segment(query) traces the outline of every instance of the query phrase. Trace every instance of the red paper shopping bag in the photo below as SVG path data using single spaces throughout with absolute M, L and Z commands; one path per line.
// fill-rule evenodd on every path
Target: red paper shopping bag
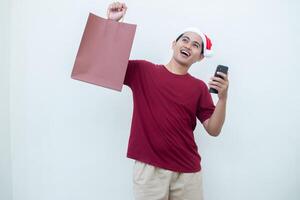
M 90 13 L 87 22 L 81 41 L 71 76 L 74 79 L 101 86 L 119 91 L 121 91 L 123 84 L 130 54 L 136 29 L 136 25 L 119 22 L 113 20 L 105 19 Z

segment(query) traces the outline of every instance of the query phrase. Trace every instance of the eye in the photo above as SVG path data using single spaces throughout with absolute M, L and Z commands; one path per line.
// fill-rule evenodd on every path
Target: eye
M 182 41 L 189 41 L 185 38 L 182 38 Z
M 198 44 L 197 44 L 192 45 L 196 47 L 196 48 L 200 48 Z

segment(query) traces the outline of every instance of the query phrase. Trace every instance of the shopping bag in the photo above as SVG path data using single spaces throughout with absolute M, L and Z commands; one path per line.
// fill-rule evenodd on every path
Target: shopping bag
M 71 78 L 85 82 L 105 87 L 114 90 L 121 91 L 123 84 L 135 33 L 136 29 L 136 24 L 130 24 L 102 18 L 91 13 L 89 15 L 76 57 L 71 76 Z

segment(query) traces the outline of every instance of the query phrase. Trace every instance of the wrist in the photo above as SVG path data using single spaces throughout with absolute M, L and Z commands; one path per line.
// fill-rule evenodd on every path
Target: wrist
M 219 98 L 219 102 L 222 103 L 226 103 L 227 101 L 227 97 L 221 97 L 223 98 Z

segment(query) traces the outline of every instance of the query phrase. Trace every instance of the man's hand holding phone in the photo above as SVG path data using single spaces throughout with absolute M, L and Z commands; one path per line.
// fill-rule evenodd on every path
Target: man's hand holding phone
M 211 81 L 208 83 L 210 88 L 209 92 L 210 91 L 212 93 L 217 93 L 219 98 L 219 99 L 223 100 L 222 99 L 226 100 L 227 98 L 228 88 L 229 84 L 228 75 L 228 67 L 221 65 L 219 65 L 216 70 L 215 74 L 212 78 L 211 76 Z

